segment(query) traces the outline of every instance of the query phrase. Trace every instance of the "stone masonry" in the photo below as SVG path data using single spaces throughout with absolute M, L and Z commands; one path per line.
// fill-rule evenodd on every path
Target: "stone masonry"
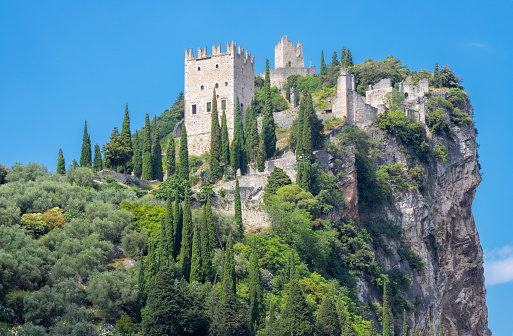
M 195 58 L 192 49 L 185 51 L 185 81 L 184 96 L 185 104 L 184 119 L 187 130 L 189 154 L 198 156 L 209 150 L 210 140 L 211 116 L 213 92 L 215 88 L 220 121 L 223 108 L 226 114 L 230 141 L 233 137 L 236 100 L 239 96 L 243 121 L 245 108 L 248 107 L 254 95 L 254 59 L 247 50 L 244 54 L 244 49 L 232 42 L 227 44 L 227 52 L 221 52 L 221 45 L 212 46 L 212 54 L 208 56 L 206 47 L 202 49 L 198 48 L 198 54 Z
M 304 76 L 316 74 L 316 66 L 305 67 L 301 41 L 300 43 L 299 40 L 296 47 L 291 40 L 287 40 L 287 35 L 284 35 L 275 47 L 275 69 L 270 69 L 270 75 L 271 87 L 275 86 L 282 90 L 284 85 L 289 76 L 298 74 Z M 263 72 L 258 75 L 263 78 L 265 77 L 265 72 Z

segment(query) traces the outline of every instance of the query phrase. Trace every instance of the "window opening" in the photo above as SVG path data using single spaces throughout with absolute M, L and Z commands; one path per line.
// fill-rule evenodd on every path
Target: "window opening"
M 211 102 L 207 102 L 206 105 L 207 112 L 211 112 Z
M 197 106 L 196 104 L 192 104 L 191 108 L 192 112 L 190 112 L 194 115 L 197 114 Z
M 222 110 L 226 110 L 226 99 L 222 99 L 221 102 L 221 106 Z
M 201 89 L 202 90 L 204 90 L 204 86 L 202 84 Z
M 219 68 L 219 64 L 217 64 L 215 65 L 216 69 Z
M 201 69 L 201 67 L 198 67 L 197 70 L 200 71 Z
M 219 88 L 219 84 L 217 82 L 215 85 L 215 88 Z

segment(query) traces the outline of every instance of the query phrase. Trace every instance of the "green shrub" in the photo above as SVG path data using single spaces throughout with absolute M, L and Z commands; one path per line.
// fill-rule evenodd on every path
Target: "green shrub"
M 424 173 L 424 168 L 417 166 L 410 168 L 409 172 L 408 170 L 408 175 L 409 175 L 412 181 L 412 183 L 418 190 L 422 192 L 423 187 Z
M 398 255 L 402 258 L 400 259 L 407 261 L 411 269 L 419 271 L 422 270 L 425 264 L 423 260 L 420 256 L 416 254 L 408 247 L 406 248 L 401 248 L 397 250 Z
M 409 186 L 406 180 L 404 173 L 404 168 L 402 163 L 395 163 L 397 164 L 386 165 L 382 165 L 379 170 L 378 174 L 380 178 L 386 180 L 392 187 L 394 189 L 398 191 L 405 191 L 409 189 Z
M 432 133 L 441 136 L 445 134 L 450 132 L 449 126 L 446 120 L 446 114 L 444 110 L 440 108 L 436 108 L 438 109 L 430 112 L 428 109 L 428 113 L 426 122 L 428 126 Z
M 448 151 L 446 147 L 442 145 L 438 144 L 437 145 L 435 151 L 435 157 L 438 159 L 442 160 L 442 162 L 446 162 L 447 160 L 448 155 Z

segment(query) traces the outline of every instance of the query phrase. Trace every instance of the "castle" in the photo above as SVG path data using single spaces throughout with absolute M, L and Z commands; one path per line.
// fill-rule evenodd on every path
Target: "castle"
M 230 143 L 233 137 L 237 96 L 239 100 L 242 120 L 246 110 L 254 96 L 254 56 L 233 42 L 227 44 L 227 52 L 221 52 L 221 45 L 212 46 L 212 54 L 207 54 L 207 48 L 199 49 L 195 57 L 192 49 L 185 51 L 184 121 L 187 129 L 189 154 L 198 156 L 209 151 L 213 92 L 215 90 L 220 120 L 223 109 L 226 114 Z M 383 79 L 375 85 L 370 85 L 365 97 L 360 96 L 356 91 L 354 75 L 342 68 L 337 83 L 337 93 L 333 103 L 332 112 L 334 116 L 345 119 L 347 124 L 359 126 L 367 125 L 375 121 L 378 115 L 386 110 L 383 99 L 386 94 L 395 90 L 390 79 Z M 305 67 L 301 41 L 296 45 L 284 35 L 275 47 L 275 69 L 270 69 L 271 86 L 275 86 L 282 90 L 287 78 L 292 75 L 315 75 L 315 66 Z M 425 124 L 425 103 L 427 99 L 423 93 L 429 91 L 428 81 L 424 79 L 415 86 L 407 82 L 399 83 L 399 92 L 406 98 L 401 108 L 405 114 Z M 178 123 L 173 136 L 179 137 L 182 123 Z M 292 101 L 291 108 L 295 107 L 295 90 L 291 90 Z M 258 74 L 264 78 L 265 72 Z
M 232 43 L 227 43 L 227 52 L 221 52 L 221 45 L 212 46 L 212 54 L 208 55 L 206 47 L 202 49 L 198 48 L 198 53 L 195 58 L 192 49 L 185 51 L 185 77 L 184 100 L 184 119 L 187 129 L 189 154 L 198 156 L 209 150 L 210 138 L 212 103 L 213 93 L 215 88 L 220 123 L 223 109 L 226 114 L 230 142 L 233 138 L 235 118 L 236 102 L 238 96 L 243 120 L 246 107 L 249 106 L 254 95 L 254 57 L 249 53 L 232 41 Z

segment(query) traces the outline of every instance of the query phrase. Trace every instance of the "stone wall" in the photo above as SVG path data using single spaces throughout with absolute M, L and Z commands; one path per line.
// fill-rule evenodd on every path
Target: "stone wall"
M 283 89 L 285 84 L 288 77 L 292 75 L 299 75 L 303 76 L 312 75 L 316 73 L 316 69 L 314 65 L 309 67 L 292 67 L 286 68 L 270 69 L 270 77 L 271 87 L 275 86 L 281 90 Z M 265 79 L 265 71 L 257 75 Z
M 381 105 L 384 105 L 383 101 L 383 97 L 388 93 L 393 91 L 391 79 L 383 79 L 375 85 L 369 85 L 369 89 L 366 93 L 366 98 L 365 103 L 377 108 Z
M 101 176 L 102 180 L 103 179 L 108 175 L 117 180 L 117 182 L 127 184 L 135 184 L 142 185 L 146 186 L 150 184 L 151 181 L 147 181 L 139 178 L 133 175 L 126 174 L 115 172 L 117 171 L 103 170 L 102 170 L 97 173 Z
M 189 150 L 190 155 L 200 155 L 209 149 L 212 101 L 214 89 L 215 89 L 219 116 L 221 120 L 223 106 L 225 106 L 230 140 L 233 136 L 235 107 L 237 95 L 244 110 L 249 105 L 254 95 L 254 58 L 246 51 L 232 42 L 231 44 L 227 44 L 227 51 L 222 54 L 220 45 L 212 47 L 212 54 L 208 56 L 206 47 L 202 49 L 198 48 L 198 56 L 194 56 L 192 49 L 185 51 L 184 117 L 187 129 Z M 194 114 L 193 105 L 196 109 Z

